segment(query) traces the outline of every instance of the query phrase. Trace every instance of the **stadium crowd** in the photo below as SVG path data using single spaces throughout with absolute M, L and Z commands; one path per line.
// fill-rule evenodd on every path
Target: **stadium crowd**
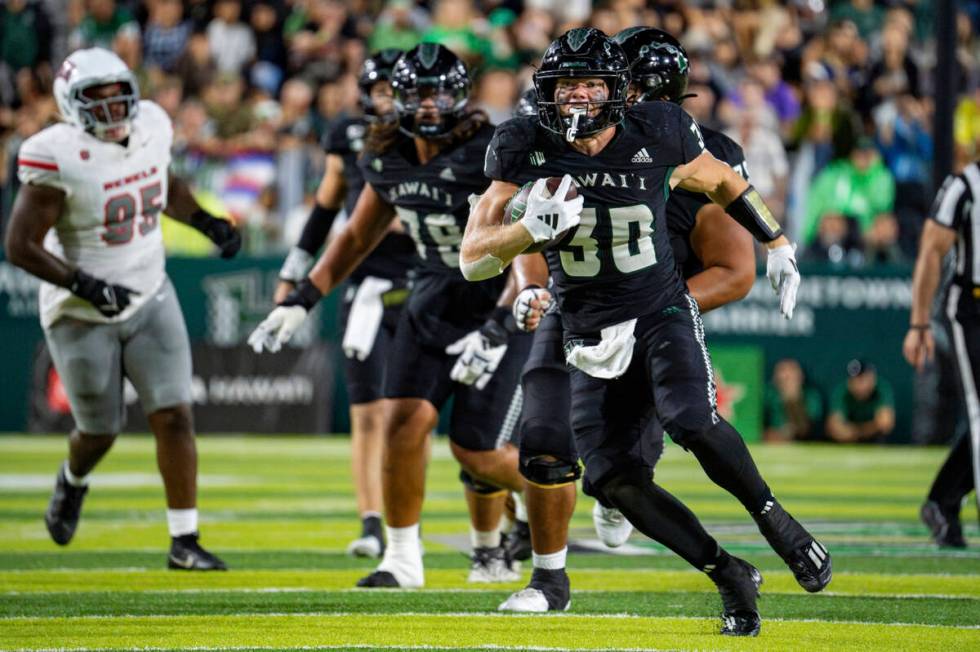
M 356 74 L 365 56 L 384 47 L 408 48 L 421 40 L 441 42 L 461 54 L 476 72 L 474 99 L 496 123 L 508 118 L 520 91 L 528 85 L 533 64 L 553 38 L 573 26 L 592 25 L 612 34 L 636 23 L 657 26 L 678 35 L 692 57 L 687 108 L 702 124 L 722 129 L 743 146 L 753 182 L 801 248 L 801 259 L 852 267 L 910 261 L 931 196 L 932 98 L 935 52 L 933 0 L 692 0 L 611 0 L 593 3 L 580 0 L 351 0 L 8 0 L 0 9 L 0 204 L 8 210 L 16 187 L 15 154 L 21 142 L 57 117 L 50 88 L 57 65 L 72 48 L 96 45 L 111 47 L 138 73 L 143 94 L 165 107 L 176 127 L 175 164 L 179 172 L 194 181 L 205 203 L 230 215 L 243 230 L 249 253 L 280 252 L 296 239 L 322 173 L 323 155 L 318 143 L 334 119 L 357 108 Z M 957 21 L 958 100 L 955 121 L 957 166 L 975 157 L 980 141 L 980 3 L 961 1 Z M 168 238 L 170 253 L 207 254 L 209 245 L 183 235 Z

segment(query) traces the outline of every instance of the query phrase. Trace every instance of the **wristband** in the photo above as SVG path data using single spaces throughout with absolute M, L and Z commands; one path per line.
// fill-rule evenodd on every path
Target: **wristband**
M 282 306 L 299 306 L 303 308 L 309 313 L 324 295 L 312 282 L 309 277 L 305 277 L 298 283 L 296 287 L 279 305 Z
M 284 281 L 297 283 L 306 277 L 314 263 L 314 259 L 312 255 L 301 247 L 293 246 L 290 250 L 279 272 L 279 278 Z
M 724 208 L 726 212 L 749 231 L 760 242 L 765 243 L 773 241 L 782 235 L 783 231 L 758 192 L 753 186 L 750 186 L 737 198 Z
M 912 324 L 909 326 L 909 330 L 915 330 L 920 331 L 931 330 L 931 324 Z

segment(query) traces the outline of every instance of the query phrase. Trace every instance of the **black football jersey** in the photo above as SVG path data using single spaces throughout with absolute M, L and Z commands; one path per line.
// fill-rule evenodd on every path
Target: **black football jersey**
M 338 155 L 343 160 L 346 189 L 344 208 L 347 215 L 351 215 L 365 183 L 364 176 L 358 165 L 358 159 L 363 149 L 367 126 L 363 118 L 343 116 L 334 122 L 324 137 L 323 144 L 326 153 Z M 351 275 L 351 282 L 358 283 L 368 276 L 396 279 L 404 278 L 415 263 L 415 247 L 410 237 L 402 233 L 389 233 L 358 267 Z
M 383 199 L 394 207 L 406 231 L 415 243 L 422 268 L 429 272 L 442 273 L 462 278 L 459 268 L 459 251 L 470 208 L 468 198 L 472 194 L 482 194 L 490 183 L 483 173 L 483 163 L 488 144 L 493 136 L 494 128 L 485 124 L 469 139 L 443 151 L 422 166 L 418 160 L 413 139 L 399 135 L 398 141 L 383 154 L 378 155 L 366 152 L 358 161 L 365 178 Z
M 590 334 L 617 323 L 658 311 L 682 301 L 686 288 L 676 269 L 666 221 L 666 202 L 670 193 L 669 180 L 674 168 L 695 159 L 705 147 L 698 125 L 677 105 L 664 102 L 646 102 L 630 108 L 609 144 L 596 156 L 583 155 L 538 125 L 536 118 L 515 118 L 499 126 L 487 154 L 485 170 L 489 178 L 521 185 L 538 178 L 572 174 L 585 201 L 580 224 L 545 253 L 556 289 L 565 328 L 573 334 Z
M 690 243 L 690 235 L 695 225 L 697 212 L 711 201 L 705 194 L 692 192 L 681 188 L 676 188 L 672 191 L 666 207 L 666 217 L 676 264 L 681 277 L 687 279 L 704 270 L 703 262 L 695 255 Z M 737 143 L 723 133 L 700 126 L 706 149 L 714 156 L 732 167 L 748 180 L 748 175 L 743 150 Z

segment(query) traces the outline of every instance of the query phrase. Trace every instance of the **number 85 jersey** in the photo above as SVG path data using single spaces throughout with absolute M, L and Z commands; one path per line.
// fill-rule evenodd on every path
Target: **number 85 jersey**
M 24 142 L 18 154 L 18 177 L 22 183 L 53 187 L 65 192 L 65 209 L 45 238 L 44 245 L 47 250 L 89 274 L 140 292 L 125 311 L 114 318 L 104 317 L 88 302 L 73 295 L 66 289 L 42 282 L 39 299 L 42 326 L 48 327 L 64 315 L 92 322 L 118 322 L 129 318 L 144 302 L 152 298 L 165 279 L 165 255 L 158 218 L 166 203 L 173 134 L 169 118 L 158 104 L 145 100 L 140 102 L 127 145 L 105 142 L 78 128 L 64 123 L 50 126 Z
M 665 217 L 665 206 L 670 191 L 669 180 L 674 168 L 695 159 L 705 148 L 696 123 L 677 105 L 664 102 L 646 102 L 632 107 L 606 147 L 594 157 L 580 153 L 561 139 L 540 127 L 534 117 L 515 118 L 499 126 L 487 152 L 485 170 L 489 178 L 521 185 L 534 179 L 571 174 L 585 200 L 580 224 L 545 253 L 556 289 L 564 326 L 570 333 L 581 335 L 596 333 L 605 327 L 652 313 L 682 301 L 686 286 L 677 273 Z

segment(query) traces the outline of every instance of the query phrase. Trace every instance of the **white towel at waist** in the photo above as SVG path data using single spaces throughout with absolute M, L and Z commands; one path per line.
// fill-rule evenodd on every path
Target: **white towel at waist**
M 631 362 L 635 343 L 634 331 L 637 320 L 633 319 L 601 330 L 601 340 L 598 344 L 590 346 L 573 346 L 566 354 L 567 362 L 593 377 L 610 379 L 617 378 L 625 373 Z
M 382 295 L 394 287 L 391 280 L 368 276 L 358 285 L 352 301 L 342 343 L 342 347 L 347 357 L 364 360 L 370 355 L 382 321 L 384 309 Z

